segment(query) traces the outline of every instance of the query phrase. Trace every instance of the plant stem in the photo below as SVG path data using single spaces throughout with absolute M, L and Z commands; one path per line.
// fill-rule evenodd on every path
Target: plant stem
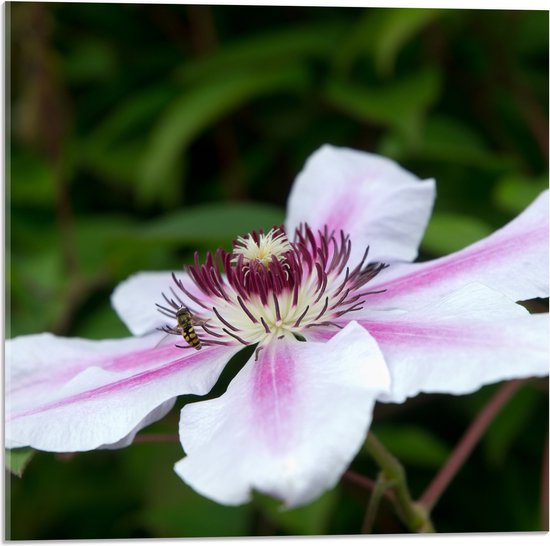
M 549 507 L 548 491 L 549 467 L 549 440 L 547 435 L 542 461 L 541 484 L 541 492 L 540 490 L 541 498 L 541 531 L 549 532 L 549 519 L 548 515 Z
M 516 380 L 505 383 L 495 395 L 490 400 L 480 413 L 476 417 L 467 430 L 459 442 L 451 455 L 445 464 L 441 469 L 420 498 L 419 503 L 429 512 L 430 512 L 450 482 L 454 477 L 481 437 L 498 412 L 517 390 L 521 385 L 525 383 L 525 380 Z
M 375 488 L 376 482 L 367 477 L 350 470 L 348 470 L 344 473 L 343 478 L 360 486 L 361 487 L 372 490 Z
M 384 477 L 385 481 L 391 483 L 395 498 L 395 504 L 399 517 L 408 528 L 416 532 L 435 532 L 427 511 L 422 505 L 413 501 L 410 494 L 406 481 L 406 477 L 404 469 L 400 462 L 388 451 L 372 432 L 370 432 L 365 443 L 365 447 L 367 451 L 374 459 L 380 468 Z
M 134 444 L 141 443 L 162 443 L 166 442 L 171 443 L 178 442 L 180 437 L 176 434 L 149 433 L 148 433 L 137 434 L 133 442 Z
M 387 481 L 383 472 L 380 472 L 375 483 L 369 502 L 365 516 L 364 522 L 362 528 L 362 533 L 367 534 L 371 533 L 375 517 L 377 512 L 383 495 L 387 488 L 392 486 Z

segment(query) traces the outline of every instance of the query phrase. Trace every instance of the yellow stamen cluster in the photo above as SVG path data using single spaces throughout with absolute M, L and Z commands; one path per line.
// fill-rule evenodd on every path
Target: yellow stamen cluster
M 235 245 L 233 249 L 234 258 L 232 260 L 233 263 L 237 263 L 239 256 L 242 255 L 246 264 L 256 260 L 267 267 L 271 263 L 272 257 L 280 259 L 284 256 L 284 254 L 291 250 L 291 246 L 285 234 L 279 230 L 274 228 L 265 234 L 258 234 L 258 242 L 250 235 L 243 237 L 238 237 Z

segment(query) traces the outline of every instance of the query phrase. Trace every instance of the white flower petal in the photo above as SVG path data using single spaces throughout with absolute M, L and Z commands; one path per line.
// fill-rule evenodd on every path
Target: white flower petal
M 204 394 L 210 390 L 227 362 L 240 347 L 212 347 L 199 350 L 177 348 L 173 345 L 155 347 L 162 335 L 157 333 L 146 337 L 99 341 L 57 337 L 50 334 L 24 336 L 6 341 L 7 401 L 6 446 L 10 448 L 28 446 L 47 451 L 84 451 L 119 442 L 123 445 L 130 435 L 167 411 L 166 403 L 178 395 L 187 393 Z
M 177 398 L 173 398 L 173 399 L 166 401 L 150 413 L 143 419 L 138 424 L 130 433 L 119 441 L 115 443 L 102 445 L 97 449 L 111 449 L 109 450 L 119 449 L 130 446 L 138 432 L 147 426 L 155 422 L 160 420 L 170 412 L 174 405 Z
M 369 426 L 375 395 L 389 389 L 389 378 L 383 358 L 372 337 L 356 323 L 351 323 L 327 343 L 299 342 L 293 339 L 276 340 L 259 352 L 258 360 L 251 359 L 233 380 L 226 393 L 217 399 L 187 405 L 183 408 L 180 423 L 180 437 L 187 456 L 176 464 L 175 469 L 185 482 L 202 494 L 220 503 L 234 505 L 249 501 L 252 488 L 283 500 L 288 507 L 304 504 L 335 485 L 364 441 Z
M 173 284 L 171 276 L 172 272 L 166 271 L 162 272 L 141 272 L 131 276 L 116 287 L 111 296 L 111 303 L 114 309 L 133 335 L 142 335 L 153 331 L 167 323 L 167 319 L 157 310 L 155 303 L 163 304 L 162 292 L 166 293 Z
M 548 375 L 548 314 L 529 315 L 523 307 L 508 300 L 498 292 L 474 284 L 452 294 L 443 300 L 416 311 L 406 312 L 371 312 L 369 318 L 358 320 L 377 341 L 388 364 L 392 380 L 392 392 L 379 397 L 380 401 L 400 402 L 421 392 L 459 394 L 471 393 L 486 384 L 509 379 Z
M 393 308 L 410 309 L 433 302 L 471 282 L 479 282 L 501 292 L 514 301 L 524 300 L 536 297 L 548 297 L 548 266 L 549 236 L 548 191 L 544 191 L 520 216 L 488 237 L 460 251 L 439 259 L 422 263 L 393 265 L 379 274 L 368 286 L 369 290 L 386 289 L 383 293 L 368 296 L 368 305 L 372 308 Z
M 174 299 L 171 288 L 175 290 L 179 297 L 184 300 L 187 307 L 192 308 L 196 307 L 195 303 L 176 287 L 170 271 L 162 272 L 141 272 L 131 276 L 116 287 L 111 296 L 111 302 L 115 310 L 133 335 L 141 335 L 151 332 L 167 323 L 169 319 L 159 312 L 156 303 L 168 306 L 162 296 L 163 292 L 168 298 Z M 181 271 L 175 273 L 177 278 L 192 295 L 204 300 L 204 296 L 192 281 L 187 273 Z
M 431 180 L 422 181 L 391 160 L 374 154 L 325 145 L 310 156 L 304 168 L 297 178 L 291 192 L 288 203 L 287 232 L 291 237 L 300 222 L 307 222 L 312 228 L 321 229 L 326 224 L 332 229 L 343 230 L 351 235 L 352 245 L 351 264 L 358 262 L 367 246 L 370 246 L 369 261 L 412 261 L 417 255 L 417 250 L 430 216 L 435 196 L 435 182 Z

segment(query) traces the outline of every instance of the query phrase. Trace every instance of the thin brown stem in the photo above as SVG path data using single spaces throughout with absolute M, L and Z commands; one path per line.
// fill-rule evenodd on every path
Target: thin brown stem
M 176 434 L 149 433 L 144 433 L 142 434 L 138 434 L 134 439 L 133 443 L 137 444 L 142 443 L 172 443 L 179 442 L 179 436 Z
M 375 518 L 378 511 L 383 494 L 391 484 L 388 483 L 383 472 L 380 472 L 376 481 L 367 507 L 362 528 L 362 534 L 371 534 Z
M 359 486 L 370 490 L 374 490 L 376 486 L 376 482 L 373 480 L 367 477 L 357 473 L 351 470 L 349 470 L 344 473 L 343 478 Z M 391 490 L 386 490 L 383 495 L 389 499 L 389 500 L 393 500 L 393 494 Z
M 518 106 L 536 142 L 543 157 L 544 157 L 547 163 L 549 159 L 549 130 L 547 117 L 529 87 L 520 81 L 513 80 L 514 95 L 516 98 Z
M 146 17 L 150 17 L 152 22 L 158 27 L 160 31 L 167 39 L 171 43 L 183 54 L 188 54 L 189 48 L 185 37 L 189 34 L 188 29 L 181 19 L 178 12 L 171 6 L 158 4 L 156 5 L 139 5 L 139 7 L 146 15 Z
M 218 40 L 215 27 L 215 23 L 212 11 L 210 6 L 202 5 L 189 5 L 185 8 L 190 25 L 190 32 L 189 36 L 191 45 L 197 56 L 201 57 L 209 54 L 216 50 L 218 46 Z
M 222 174 L 221 178 L 224 192 L 226 197 L 232 200 L 246 200 L 247 196 L 245 174 L 244 168 L 240 159 L 238 141 L 232 125 L 229 120 L 225 119 L 219 121 L 213 129 L 213 135 L 218 154 Z M 210 6 L 191 5 L 186 7 L 190 26 L 190 39 L 192 48 L 198 57 L 206 57 L 214 53 L 219 48 L 219 43 L 214 16 Z
M 75 229 L 75 219 L 69 194 L 64 155 L 63 144 L 60 140 L 60 142 L 52 144 L 52 148 L 59 150 L 50 155 L 50 160 L 52 171 L 54 175 L 56 221 L 58 229 L 60 246 L 65 274 L 70 278 L 77 278 L 80 274 L 80 268 L 78 256 Z
M 74 218 L 68 188 L 65 142 L 69 131 L 70 121 L 69 100 L 56 68 L 53 40 L 53 13 L 50 7 L 42 3 L 29 3 L 28 16 L 32 30 L 28 38 L 29 44 L 26 48 L 29 63 L 35 68 L 26 84 L 33 87 L 34 100 L 32 107 L 35 115 L 30 137 L 34 142 L 47 156 L 53 176 L 55 188 L 56 216 L 65 271 L 70 278 L 78 273 L 79 269 L 75 239 Z
M 485 431 L 496 415 L 504 405 L 513 395 L 526 380 L 516 380 L 505 383 L 491 399 L 470 425 L 444 466 L 443 466 L 420 498 L 419 502 L 429 513 L 440 498 L 440 497 L 472 451 Z
M 344 473 L 343 478 L 360 486 L 361 487 L 371 490 L 373 490 L 375 486 L 375 482 L 369 478 L 359 474 L 351 470 L 349 470 Z
M 549 439 L 547 435 L 542 461 L 541 482 L 541 530 L 547 532 L 549 529 L 549 456 Z

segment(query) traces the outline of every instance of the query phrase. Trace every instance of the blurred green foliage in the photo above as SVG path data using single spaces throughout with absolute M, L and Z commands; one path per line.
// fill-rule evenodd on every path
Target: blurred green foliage
M 25 447 L 27 448 L 20 448 L 8 450 L 6 454 L 6 468 L 10 470 L 15 476 L 21 477 L 25 468 L 35 454 L 35 450 L 31 448 Z
M 422 246 L 421 260 L 445 254 L 481 238 L 519 213 L 548 183 L 548 12 L 354 8 L 269 7 L 51 3 L 8 3 L 10 109 L 8 162 L 7 337 L 43 331 L 94 338 L 126 336 L 126 330 L 109 306 L 109 292 L 128 275 L 139 270 L 179 269 L 198 250 L 229 245 L 233 238 L 253 228 L 267 228 L 284 220 L 284 206 L 292 182 L 308 155 L 325 142 L 382 153 L 394 158 L 420 177 L 436 177 L 439 198 Z M 178 479 L 171 468 L 182 455 L 180 444 L 154 444 L 66 457 L 38 452 L 21 479 L 10 479 L 8 529 L 12 539 L 108 538 L 359 533 L 368 495 L 347 480 L 307 507 L 284 513 L 260 495 L 247 507 L 225 508 L 199 496 Z M 433 512 L 435 524 L 440 531 L 523 531 L 540 529 L 540 468 L 547 422 L 547 395 L 544 383 L 525 387 L 497 419 Z M 420 397 L 401 406 L 378 405 L 373 428 L 406 466 L 413 495 L 419 496 L 495 386 L 464 397 Z M 403 532 L 389 505 L 383 501 L 375 532 Z M 177 409 L 149 430 L 174 433 L 177 427 Z M 351 467 L 373 478 L 377 470 L 363 453 Z M 12 453 L 15 470 L 28 463 L 28 452 Z

